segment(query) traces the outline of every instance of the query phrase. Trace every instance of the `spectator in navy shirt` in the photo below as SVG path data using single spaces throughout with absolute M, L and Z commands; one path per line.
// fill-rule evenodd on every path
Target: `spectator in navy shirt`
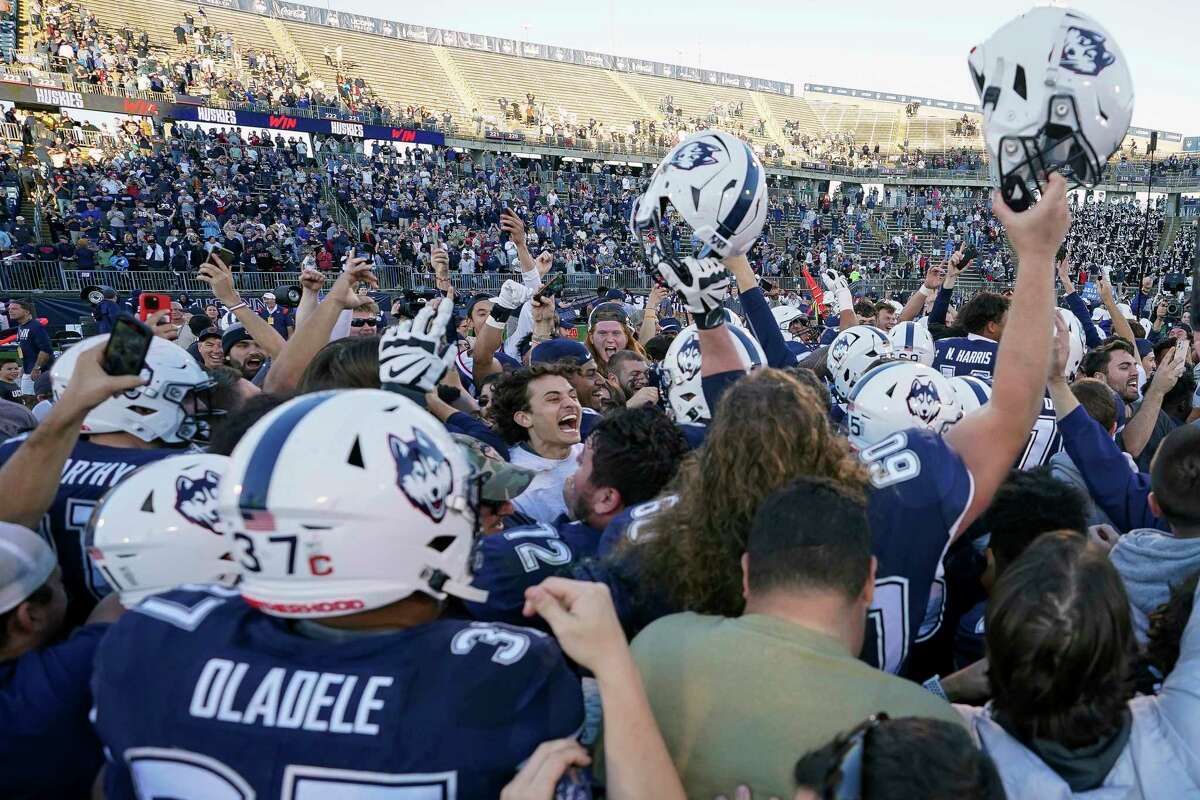
M 286 340 L 294 330 L 294 323 L 293 318 L 289 310 L 277 305 L 275 295 L 271 292 L 266 292 L 261 297 L 264 302 L 264 309 L 258 315 L 265 320 Z
M 21 386 L 23 393 L 33 395 L 33 381 L 53 362 L 53 353 L 49 337 L 44 327 L 35 317 L 36 310 L 32 301 L 15 299 L 10 301 L 8 308 L 9 319 L 17 326 L 19 344 L 22 355 L 22 364 L 24 375 Z

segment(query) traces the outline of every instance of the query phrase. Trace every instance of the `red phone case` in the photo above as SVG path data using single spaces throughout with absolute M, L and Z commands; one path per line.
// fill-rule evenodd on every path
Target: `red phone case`
M 161 293 L 144 293 L 139 296 L 138 317 L 141 321 L 145 322 L 151 314 L 156 313 L 162 310 L 171 308 L 171 299 L 169 295 Z M 148 297 L 156 297 L 159 301 L 159 307 L 156 309 L 148 309 L 145 302 Z

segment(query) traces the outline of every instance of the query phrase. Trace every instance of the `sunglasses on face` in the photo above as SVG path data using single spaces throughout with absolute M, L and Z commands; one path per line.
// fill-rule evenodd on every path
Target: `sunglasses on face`
M 367 327 L 376 327 L 378 322 L 374 319 L 353 319 L 350 324 L 352 328 Z

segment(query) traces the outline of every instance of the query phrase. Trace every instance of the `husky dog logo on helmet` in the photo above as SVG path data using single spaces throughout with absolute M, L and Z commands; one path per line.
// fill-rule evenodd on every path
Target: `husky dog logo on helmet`
M 850 347 L 858 338 L 857 334 L 848 334 L 837 341 L 832 345 L 829 351 L 827 361 L 832 362 L 838 361 L 843 357 Z
M 928 423 L 936 416 L 941 400 L 937 390 L 930 379 L 926 377 L 915 377 L 911 385 L 907 398 L 907 405 L 910 412 L 923 422 Z
M 678 354 L 677 361 L 680 370 L 683 376 L 683 383 L 692 380 L 699 373 L 701 366 L 701 355 L 698 338 L 693 335 L 681 348 Z
M 1107 50 L 1105 36 L 1097 32 L 1076 27 L 1070 27 L 1067 31 L 1060 57 L 1060 65 L 1068 70 L 1081 74 L 1093 76 L 1097 75 L 1105 68 L 1115 63 L 1115 55 Z
M 420 428 L 414 428 L 414 438 L 410 441 L 391 434 L 388 438 L 389 449 L 397 465 L 397 483 L 413 505 L 435 522 L 440 522 L 445 516 L 447 508 L 447 499 L 452 490 L 453 477 L 450 463 L 434 442 Z
M 709 165 L 719 163 L 714 156 L 719 150 L 716 146 L 701 141 L 694 141 L 682 146 L 669 161 L 670 165 L 682 170 L 690 170 L 700 166 Z
M 204 469 L 198 476 L 185 473 L 178 476 L 175 486 L 176 492 L 175 508 L 186 520 L 220 534 L 218 527 L 220 519 L 217 509 L 217 497 L 220 475 L 212 470 Z

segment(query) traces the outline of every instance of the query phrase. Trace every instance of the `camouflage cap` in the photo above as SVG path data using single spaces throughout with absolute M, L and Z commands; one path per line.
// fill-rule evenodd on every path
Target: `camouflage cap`
M 456 433 L 452 435 L 458 443 L 471 466 L 484 476 L 480 495 L 483 500 L 495 503 L 510 501 L 519 496 L 529 485 L 536 475 L 535 471 L 514 465 L 500 457 L 498 452 L 483 442 L 469 435 Z

